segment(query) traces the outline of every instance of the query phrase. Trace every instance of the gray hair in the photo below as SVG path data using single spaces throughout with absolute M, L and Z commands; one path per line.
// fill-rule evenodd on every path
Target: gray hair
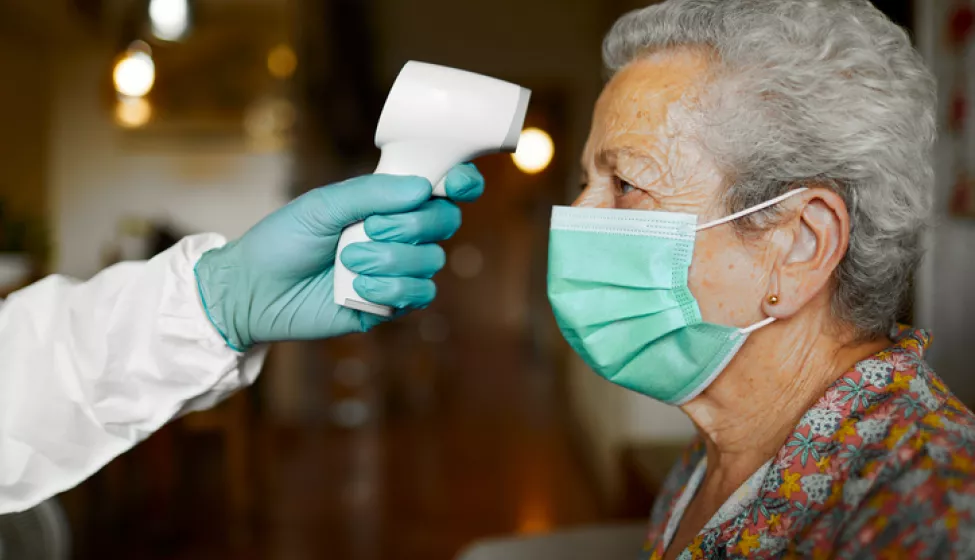
M 726 196 L 728 212 L 735 212 L 778 196 L 806 182 L 831 188 L 846 201 L 852 225 L 849 249 L 836 271 L 832 305 L 834 315 L 852 325 L 858 337 L 886 335 L 910 298 L 912 279 L 922 255 L 921 232 L 928 225 L 934 179 L 931 155 L 935 134 L 936 84 L 906 34 L 866 0 L 669 0 L 625 15 L 615 24 L 603 43 L 604 62 L 612 73 L 650 52 L 673 47 L 705 47 L 714 54 L 716 69 L 707 87 L 702 97 L 704 120 L 699 139 L 730 181 Z M 744 225 L 758 227 L 754 219 Z

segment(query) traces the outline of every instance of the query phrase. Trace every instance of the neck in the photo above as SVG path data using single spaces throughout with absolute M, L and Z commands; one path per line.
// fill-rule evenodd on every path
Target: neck
M 708 479 L 729 494 L 739 487 L 755 470 L 775 455 L 802 416 L 825 392 L 829 386 L 859 361 L 882 350 L 891 343 L 885 337 L 862 343 L 850 343 L 851 333 L 827 326 L 828 315 L 815 322 L 795 317 L 787 323 L 775 323 L 754 333 L 729 366 L 703 394 L 681 407 L 696 425 L 705 442 L 708 462 Z

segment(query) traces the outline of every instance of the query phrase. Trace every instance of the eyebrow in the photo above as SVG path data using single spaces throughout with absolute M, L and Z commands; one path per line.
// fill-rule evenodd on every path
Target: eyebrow
M 647 154 L 638 149 L 627 146 L 619 146 L 600 150 L 593 158 L 597 168 L 612 168 L 617 167 L 619 160 L 625 158 L 637 159 L 647 163 L 649 165 L 659 165 L 659 162 Z M 580 178 L 583 185 L 588 184 L 589 180 L 589 173 L 587 169 L 587 161 L 584 159 L 580 159 Z
M 619 158 L 619 149 L 603 149 L 595 154 L 594 161 L 596 168 L 605 168 L 614 166 Z
M 640 160 L 652 164 L 656 163 L 655 159 L 637 149 L 625 146 L 620 147 L 605 149 L 597 153 L 594 159 L 597 167 L 605 168 L 617 166 L 619 161 L 623 158 Z

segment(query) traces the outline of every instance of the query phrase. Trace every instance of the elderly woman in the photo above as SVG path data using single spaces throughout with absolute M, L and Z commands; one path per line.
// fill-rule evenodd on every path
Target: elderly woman
M 942 557 L 975 553 L 975 419 L 923 360 L 928 334 L 895 324 L 909 297 L 911 279 L 922 253 L 920 235 L 927 222 L 933 181 L 931 153 L 935 129 L 935 83 L 905 34 L 866 0 L 670 0 L 623 16 L 605 39 L 604 58 L 613 75 L 596 105 L 590 136 L 582 159 L 585 189 L 573 207 L 553 210 L 548 293 L 564 336 L 597 373 L 616 383 L 684 409 L 700 435 L 671 473 L 654 508 L 645 554 L 651 558 L 779 557 Z

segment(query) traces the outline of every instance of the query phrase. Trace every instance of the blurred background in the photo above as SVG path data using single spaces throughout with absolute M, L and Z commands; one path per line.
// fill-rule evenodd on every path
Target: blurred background
M 0 0 L 0 296 L 51 272 L 86 278 L 119 260 L 150 258 L 187 234 L 212 230 L 232 238 L 294 196 L 317 186 L 373 170 L 379 155 L 371 140 L 387 90 L 404 62 L 414 59 L 464 68 L 522 84 L 535 90 L 521 151 L 478 161 L 489 186 L 483 200 L 465 209 L 463 230 L 446 244 L 449 266 L 438 278 L 440 293 L 434 307 L 364 335 L 321 343 L 276 345 L 259 382 L 214 410 L 181 418 L 62 498 L 76 558 L 224 558 L 449 559 L 471 542 L 488 536 L 538 534 L 569 527 L 645 517 L 664 473 L 694 431 L 682 414 L 601 381 L 572 356 L 556 329 L 544 294 L 549 207 L 570 202 L 579 190 L 577 160 L 588 131 L 591 107 L 602 86 L 600 39 L 617 17 L 649 0 Z M 968 317 L 975 306 L 975 191 L 967 167 L 974 144 L 966 113 L 972 65 L 968 40 L 975 18 L 967 0 L 878 1 L 879 6 L 908 29 L 941 81 L 943 135 L 938 148 L 938 227 L 918 283 L 912 321 L 934 330 L 933 365 L 965 401 L 975 403 L 966 354 Z

